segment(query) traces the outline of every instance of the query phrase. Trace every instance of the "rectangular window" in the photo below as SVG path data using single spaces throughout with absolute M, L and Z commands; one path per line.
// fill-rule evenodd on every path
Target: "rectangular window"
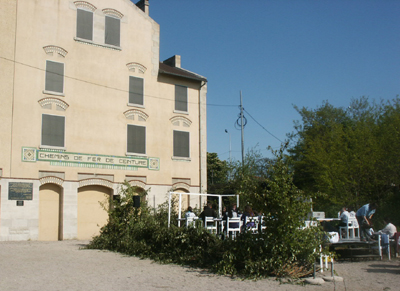
M 77 9 L 77 26 L 76 37 L 84 39 L 93 41 L 93 12 L 85 10 L 79 9 Z
M 128 125 L 127 132 L 127 152 L 129 153 L 146 154 L 146 128 L 142 126 L 130 125 Z
M 64 78 L 64 64 L 51 61 L 46 61 L 46 69 L 45 86 L 45 90 L 48 91 L 60 93 L 64 93 L 63 92 L 64 83 L 63 85 Z
M 45 146 L 60 147 L 65 147 L 65 116 L 59 116 L 43 114 L 42 117 L 42 126 L 41 141 L 41 145 Z
M 175 86 L 175 109 L 176 111 L 180 111 L 187 112 L 188 110 L 188 104 L 187 91 L 187 87 L 176 85 Z
M 144 81 L 142 78 L 138 78 L 130 76 L 129 79 L 129 103 L 132 104 L 140 105 L 144 105 Z
M 190 156 L 189 132 L 177 131 L 173 130 L 173 156 L 176 157 L 182 157 L 189 158 Z
M 120 45 L 120 19 L 108 16 L 105 16 L 105 44 L 113 45 L 119 47 Z

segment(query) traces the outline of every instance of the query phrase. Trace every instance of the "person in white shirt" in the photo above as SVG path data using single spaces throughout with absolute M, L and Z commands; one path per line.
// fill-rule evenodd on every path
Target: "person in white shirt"
M 393 238 L 395 233 L 397 232 L 397 228 L 391 223 L 389 218 L 387 217 L 385 217 L 384 220 L 384 222 L 386 225 L 383 229 L 378 231 L 379 232 L 374 232 L 374 234 L 386 234 L 390 237 L 388 238 Z
M 350 215 L 346 208 L 347 207 L 343 207 L 341 211 L 340 212 L 340 222 L 339 226 L 347 226 L 349 218 L 349 214 Z
M 191 217 L 196 217 L 196 215 L 197 214 L 193 213 L 192 207 L 189 206 L 187 212 L 186 211 L 185 216 L 186 218 Z

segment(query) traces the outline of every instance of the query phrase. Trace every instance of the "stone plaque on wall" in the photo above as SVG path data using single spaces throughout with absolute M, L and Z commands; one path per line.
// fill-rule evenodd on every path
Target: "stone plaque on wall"
M 9 182 L 9 194 L 8 199 L 11 200 L 32 200 L 33 194 L 33 183 L 19 182 Z

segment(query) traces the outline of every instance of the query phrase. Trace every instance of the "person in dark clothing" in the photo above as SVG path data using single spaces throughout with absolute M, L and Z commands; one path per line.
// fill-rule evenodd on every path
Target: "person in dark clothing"
M 204 226 L 205 224 L 205 217 L 211 217 L 216 218 L 217 216 L 216 210 L 212 209 L 212 205 L 211 203 L 207 203 L 207 206 L 205 206 L 203 211 L 200 215 L 199 217 L 203 220 Z

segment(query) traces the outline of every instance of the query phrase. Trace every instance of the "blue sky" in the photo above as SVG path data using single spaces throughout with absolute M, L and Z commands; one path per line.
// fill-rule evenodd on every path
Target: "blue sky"
M 221 159 L 229 160 L 229 134 L 225 133 L 226 128 L 231 135 L 232 158 L 241 160 L 241 133 L 234 125 L 238 117 L 241 90 L 247 123 L 244 133 L 245 150 L 256 148 L 265 156 L 271 156 L 266 149 L 269 145 L 277 149 L 288 133 L 293 131 L 293 121 L 301 118 L 292 105 L 314 109 L 326 100 L 333 105 L 347 107 L 352 98 L 364 96 L 377 100 L 395 98 L 400 92 L 400 1 L 394 0 L 371 1 L 367 0 L 295 0 L 289 1 L 279 0 L 150 0 L 150 16 L 161 25 L 160 59 L 164 60 L 175 54 L 182 56 L 182 67 L 208 78 L 207 111 L 208 152 L 216 152 Z

